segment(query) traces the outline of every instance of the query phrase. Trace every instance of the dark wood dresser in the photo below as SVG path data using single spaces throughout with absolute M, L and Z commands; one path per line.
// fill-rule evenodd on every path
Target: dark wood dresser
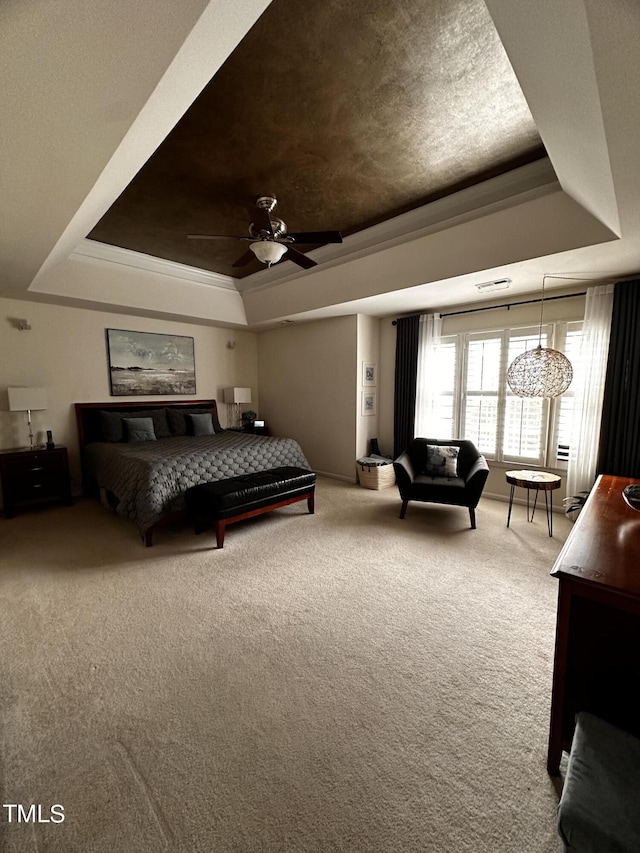
M 570 749 L 577 711 L 588 711 L 621 728 L 640 736 L 640 513 L 627 505 L 622 496 L 624 487 L 639 480 L 601 474 L 555 563 L 551 574 L 559 580 L 559 589 L 548 759 L 548 772 L 558 775 L 562 751 Z
M 60 501 L 71 505 L 72 500 L 67 451 L 66 447 L 58 446 L 52 449 L 24 449 L 0 450 L 0 478 L 5 516 L 10 519 L 19 509 L 26 509 L 48 502 Z

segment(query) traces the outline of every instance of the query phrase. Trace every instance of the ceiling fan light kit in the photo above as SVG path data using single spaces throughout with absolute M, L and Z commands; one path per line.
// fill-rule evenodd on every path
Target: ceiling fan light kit
M 249 248 L 260 261 L 269 267 L 273 264 L 278 262 L 287 251 L 287 247 L 280 243 L 267 240 L 260 240 L 250 244 Z
M 252 261 L 254 256 L 269 267 L 283 259 L 292 261 L 302 268 L 307 269 L 317 265 L 318 263 L 293 247 L 294 243 L 313 245 L 322 245 L 328 243 L 342 243 L 342 236 L 339 231 L 305 232 L 287 233 L 287 226 L 283 220 L 271 215 L 277 203 L 275 196 L 260 196 L 256 201 L 255 206 L 249 213 L 254 218 L 249 227 L 249 236 L 191 234 L 187 235 L 188 239 L 212 240 L 225 239 L 238 239 L 250 241 L 249 249 L 232 266 L 237 267 L 244 266 Z

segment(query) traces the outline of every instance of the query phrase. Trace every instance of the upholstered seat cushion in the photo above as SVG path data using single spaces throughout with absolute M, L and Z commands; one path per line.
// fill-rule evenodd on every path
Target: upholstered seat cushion
M 266 506 L 277 498 L 289 497 L 314 489 L 316 476 L 313 472 L 292 466 L 283 466 L 269 470 L 201 484 L 190 488 L 186 494 L 187 507 L 192 517 L 204 515 L 210 518 L 230 518 L 239 512 Z
M 568 851 L 579 851 L 583 853 L 638 853 L 640 849 L 640 739 L 633 736 L 588 713 L 582 712 L 578 715 L 565 781 L 558 810 L 558 829 Z
M 466 498 L 465 485 L 465 481 L 461 478 L 433 477 L 426 475 L 417 475 L 414 479 L 412 485 L 412 499 L 440 503 L 455 504 L 455 497 L 456 491 L 459 492 L 460 505 L 465 505 Z

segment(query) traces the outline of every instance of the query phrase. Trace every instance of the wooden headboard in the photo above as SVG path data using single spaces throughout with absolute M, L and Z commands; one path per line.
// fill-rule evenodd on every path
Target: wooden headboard
M 121 412 L 132 411 L 142 412 L 159 408 L 166 408 L 213 409 L 215 413 L 214 418 L 214 424 L 217 419 L 217 405 L 216 400 L 187 400 L 183 401 L 169 400 L 160 400 L 156 401 L 141 401 L 82 403 L 75 403 L 76 418 L 81 462 L 85 445 L 93 441 L 97 441 L 101 439 L 99 411 Z

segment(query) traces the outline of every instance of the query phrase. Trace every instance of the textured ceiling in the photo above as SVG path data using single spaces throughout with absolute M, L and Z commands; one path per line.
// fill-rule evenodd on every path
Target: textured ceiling
M 242 268 L 231 267 L 248 245 L 238 240 L 201 242 L 186 239 L 188 233 L 246 235 L 249 222 L 247 208 L 259 195 L 274 194 L 278 199 L 277 213 L 292 231 L 341 230 L 344 236 L 545 155 L 541 140 L 483 0 L 320 0 L 274 0 L 159 148 L 90 233 L 91 239 L 240 278 L 264 268 L 257 260 Z

